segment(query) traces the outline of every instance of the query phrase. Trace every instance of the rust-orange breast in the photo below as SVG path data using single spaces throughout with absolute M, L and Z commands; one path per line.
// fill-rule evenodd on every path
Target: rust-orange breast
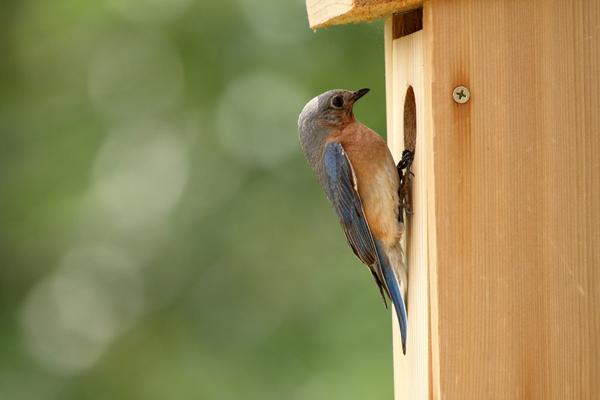
M 354 121 L 341 130 L 333 134 L 329 139 L 339 141 L 346 152 L 356 175 L 358 190 L 369 225 L 374 236 L 387 245 L 392 245 L 398 241 L 402 232 L 402 228 L 398 221 L 398 208 L 399 200 L 398 195 L 399 179 L 395 164 L 384 140 L 372 130 L 358 122 Z

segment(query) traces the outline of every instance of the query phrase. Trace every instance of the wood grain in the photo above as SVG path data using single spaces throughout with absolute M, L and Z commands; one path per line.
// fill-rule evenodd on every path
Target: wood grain
M 426 136 L 426 124 L 424 102 L 425 91 L 424 84 L 424 75 L 423 32 L 419 31 L 392 41 L 393 31 L 392 24 L 390 20 L 386 25 L 386 44 L 393 42 L 385 49 L 392 54 L 386 70 L 386 87 L 392 90 L 391 103 L 388 108 L 389 116 L 388 143 L 397 162 L 406 144 L 405 133 L 409 138 L 409 145 L 416 148 L 416 155 L 413 165 L 414 177 L 412 187 L 412 196 L 413 215 L 408 218 L 404 245 L 407 255 L 409 271 L 409 280 L 407 302 L 408 326 L 407 355 L 402 354 L 399 331 L 396 320 L 392 315 L 394 323 L 394 375 L 395 399 L 421 399 L 428 398 L 429 386 L 429 335 L 428 331 L 429 317 L 427 227 L 427 176 L 428 172 L 425 146 Z M 414 144 L 416 126 L 416 147 Z
M 422 21 L 422 7 L 414 10 L 406 12 L 400 13 L 395 13 L 392 18 L 392 32 L 393 39 L 396 39 L 405 36 L 422 29 L 423 28 Z
M 334 25 L 372 20 L 390 15 L 396 12 L 402 12 L 421 7 L 422 0 L 306 0 L 306 4 L 308 16 L 309 24 L 312 29 L 317 29 Z
M 433 394 L 434 399 L 597 399 L 600 392 L 600 2 L 594 0 L 480 1 L 464 0 L 442 1 L 428 0 L 424 3 L 427 71 L 430 81 L 431 108 L 429 116 L 434 134 L 432 152 L 433 172 L 429 192 L 432 234 L 430 240 Z M 450 94 L 456 85 L 465 85 L 471 90 L 470 102 L 460 105 L 453 102 Z

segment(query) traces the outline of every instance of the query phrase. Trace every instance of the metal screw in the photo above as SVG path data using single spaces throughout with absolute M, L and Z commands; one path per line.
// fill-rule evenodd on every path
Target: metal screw
M 455 102 L 460 104 L 464 104 L 468 101 L 470 97 L 470 93 L 469 89 L 463 86 L 457 86 L 453 91 L 452 95 Z

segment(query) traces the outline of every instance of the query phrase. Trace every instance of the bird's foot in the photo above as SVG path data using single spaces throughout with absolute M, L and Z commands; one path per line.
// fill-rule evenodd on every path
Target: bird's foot
M 409 171 L 414 159 L 414 151 L 408 149 L 404 149 L 402 153 L 401 159 L 397 165 L 397 169 L 402 177 L 403 172 L 402 171 L 406 169 Z
M 400 177 L 400 186 L 399 190 L 400 202 L 400 207 L 401 215 L 404 211 L 408 215 L 412 215 L 413 213 L 410 200 L 410 190 L 412 179 L 415 174 L 411 171 L 411 167 L 414 160 L 414 151 L 406 149 L 402 152 L 402 157 L 400 161 L 397 165 L 398 172 Z

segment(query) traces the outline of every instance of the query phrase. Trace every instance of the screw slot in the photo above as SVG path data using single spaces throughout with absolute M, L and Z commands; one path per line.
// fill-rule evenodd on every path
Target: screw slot
M 470 100 L 470 93 L 469 89 L 464 86 L 457 86 L 453 91 L 452 96 L 455 102 L 461 104 L 463 104 Z

